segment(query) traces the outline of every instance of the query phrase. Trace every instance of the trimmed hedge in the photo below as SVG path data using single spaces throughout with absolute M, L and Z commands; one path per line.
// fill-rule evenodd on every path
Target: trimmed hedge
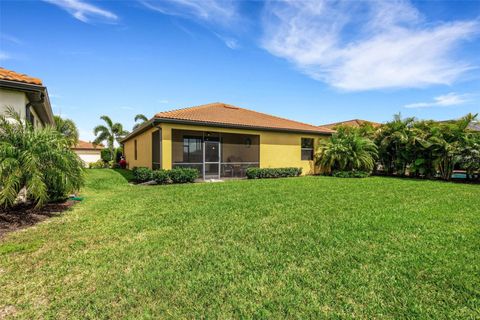
M 276 178 L 289 177 L 293 177 L 300 176 L 302 172 L 302 168 L 292 167 L 288 167 L 284 168 L 248 168 L 246 172 L 247 177 L 250 179 Z
M 195 181 L 198 177 L 199 173 L 197 169 L 189 168 L 176 168 L 168 171 L 168 175 L 172 183 L 191 183 Z
M 153 172 L 152 170 L 146 167 L 137 167 L 133 168 L 133 176 L 136 182 L 145 182 L 150 181 L 152 180 Z
M 152 180 L 153 180 L 158 184 L 167 184 L 169 181 L 169 175 L 167 170 L 159 169 L 161 170 L 154 170 L 152 173 Z
M 184 183 L 192 183 L 198 178 L 199 174 L 198 170 L 191 168 L 177 168 L 169 170 L 152 170 L 148 168 L 144 167 L 134 167 L 133 170 L 133 174 L 134 180 L 140 183 L 146 182 L 154 180 L 156 183 L 160 184 L 175 183 L 173 184 Z
M 370 175 L 368 172 L 362 171 L 335 171 L 333 174 L 334 177 L 343 178 L 365 178 L 369 176 Z

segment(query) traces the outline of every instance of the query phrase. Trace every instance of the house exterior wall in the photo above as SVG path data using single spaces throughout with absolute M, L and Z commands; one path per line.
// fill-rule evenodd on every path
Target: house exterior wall
M 26 94 L 20 91 L 16 91 L 0 88 L 0 114 L 4 114 L 9 107 L 13 108 L 17 112 L 18 112 L 23 120 L 26 116 L 25 111 L 26 105 L 28 104 L 28 100 Z
M 301 138 L 313 138 L 315 148 L 321 139 L 327 138 L 327 135 L 315 134 L 309 134 L 252 130 L 225 128 L 179 124 L 163 123 L 158 126 L 162 128 L 162 148 L 161 152 L 163 169 L 172 169 L 172 129 L 218 132 L 257 135 L 260 137 L 260 168 L 267 168 L 292 167 L 302 167 L 302 174 L 314 174 L 314 162 L 309 160 L 301 160 Z M 124 142 L 124 154 L 129 168 L 138 167 L 145 167 L 152 168 L 152 132 L 159 128 L 152 128 Z M 134 157 L 134 141 L 137 140 L 137 161 Z
M 29 101 L 25 93 L 21 91 L 8 90 L 1 88 L 0 91 L 0 114 L 4 114 L 8 108 L 11 108 L 20 115 L 21 119 L 26 119 L 26 107 Z M 30 107 L 30 113 L 34 116 L 35 120 L 34 127 L 43 127 L 44 125 L 35 111 L 34 108 Z
M 172 169 L 172 129 L 204 131 L 245 134 L 260 135 L 260 168 L 267 168 L 292 167 L 302 167 L 302 174 L 314 174 L 314 165 L 313 161 L 301 160 L 301 138 L 314 138 L 314 147 L 318 144 L 319 140 L 328 137 L 324 135 L 266 131 L 254 130 L 223 128 L 203 126 L 162 123 L 160 125 L 162 129 L 162 168 L 167 169 Z M 151 163 L 144 166 L 151 167 Z M 151 162 L 151 151 L 149 161 Z
M 101 159 L 101 150 L 99 149 L 97 150 L 73 150 L 80 158 L 87 166 L 90 163 L 95 162 Z
M 140 134 L 134 137 L 123 143 L 124 149 L 124 155 L 127 162 L 129 168 L 131 169 L 135 167 L 145 167 L 152 168 L 152 132 L 159 129 L 157 128 L 151 128 Z M 135 161 L 135 154 L 134 150 L 135 140 L 137 140 L 137 158 Z

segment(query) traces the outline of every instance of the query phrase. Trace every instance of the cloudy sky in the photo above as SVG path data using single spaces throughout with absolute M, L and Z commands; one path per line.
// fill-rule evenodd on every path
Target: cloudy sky
M 49 90 L 55 113 L 71 118 L 77 122 L 83 139 L 92 140 L 92 128 L 100 122 L 99 117 L 105 113 L 131 130 L 135 114 L 142 113 L 150 117 L 157 112 L 211 102 L 220 101 L 313 124 L 321 124 L 357 118 L 384 122 L 400 111 L 402 115 L 441 120 L 460 117 L 468 112 L 480 112 L 480 1 L 281 1 L 261 2 L 216 0 L 114 1 L 46 0 L 42 1 L 0 1 L 0 63 L 2 67 L 41 78 Z

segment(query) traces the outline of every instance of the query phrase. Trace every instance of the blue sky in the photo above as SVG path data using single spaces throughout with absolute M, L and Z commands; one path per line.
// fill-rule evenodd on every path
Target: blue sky
M 0 1 L 0 63 L 3 67 L 41 78 L 48 87 L 55 112 L 76 121 L 83 139 L 92 140 L 92 127 L 100 123 L 99 117 L 105 113 L 131 130 L 135 114 L 142 113 L 150 117 L 157 112 L 211 102 L 220 101 L 313 124 L 320 124 L 358 118 L 382 122 L 390 119 L 394 113 L 421 118 L 444 119 L 457 118 L 469 112 L 480 112 L 480 1 L 420 2 L 398 1 L 289 1 L 255 2 L 217 0 L 117 1 L 49 0 L 45 1 Z

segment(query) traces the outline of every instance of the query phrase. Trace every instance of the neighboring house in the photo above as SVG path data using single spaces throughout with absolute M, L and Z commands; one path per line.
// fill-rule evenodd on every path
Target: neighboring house
M 476 121 L 473 122 L 472 122 L 468 125 L 467 129 L 471 131 L 480 132 L 480 122 Z M 452 123 L 458 120 L 445 120 L 443 121 L 439 121 L 439 123 Z
M 321 127 L 332 129 L 336 128 L 337 127 L 342 126 L 359 127 L 365 124 L 369 124 L 376 128 L 382 125 L 381 123 L 358 119 L 354 119 L 352 120 L 351 120 L 321 125 Z
M 170 169 L 180 167 L 195 167 L 205 179 L 214 179 L 228 177 L 243 177 L 248 167 L 274 168 L 281 167 L 302 167 L 304 175 L 314 173 L 313 153 L 319 139 L 327 137 L 333 132 L 332 130 L 257 112 L 222 103 L 213 103 L 204 105 L 159 113 L 142 125 L 122 140 L 125 155 L 129 168 L 142 167 Z
M 86 164 L 92 163 L 97 161 L 101 159 L 101 150 L 103 149 L 103 145 L 94 145 L 93 143 L 80 140 L 78 142 L 72 149 L 81 159 Z
M 21 74 L 0 67 L 0 114 L 4 114 L 7 108 L 12 108 L 20 114 L 21 118 L 27 120 L 35 127 L 43 127 L 46 125 L 54 125 L 54 120 L 47 89 L 42 83 L 40 79 Z

